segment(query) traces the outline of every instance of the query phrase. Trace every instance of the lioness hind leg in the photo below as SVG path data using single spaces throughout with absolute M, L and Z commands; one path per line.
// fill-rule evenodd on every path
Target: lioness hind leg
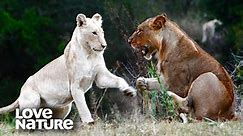
M 188 97 L 192 98 L 192 102 L 194 110 L 195 117 L 200 120 L 204 118 L 205 117 L 215 120 L 222 118 L 227 114 L 230 114 L 231 111 L 230 111 L 232 104 L 234 98 L 230 98 L 229 93 L 230 90 L 226 90 L 226 89 L 222 82 L 218 79 L 216 75 L 215 76 L 212 72 L 208 72 L 201 75 L 196 79 L 193 82 L 190 88 L 188 95 Z
M 52 112 L 53 112 L 52 118 L 65 119 L 67 117 L 71 110 L 72 103 L 68 104 L 67 106 L 60 108 L 52 108 Z
M 22 90 L 18 100 L 19 100 L 19 108 L 21 112 L 24 109 L 28 108 L 35 109 L 39 109 L 41 100 L 40 99 L 40 95 L 30 87 L 26 87 L 22 88 Z
M 208 72 L 201 75 L 196 79 L 192 83 L 187 96 L 186 98 L 183 98 L 172 92 L 168 91 L 168 95 L 170 95 L 182 110 L 191 113 L 191 111 L 193 111 L 193 115 L 197 119 L 202 120 L 204 117 L 209 118 L 214 120 L 221 119 L 229 119 L 231 118 L 233 114 L 232 108 L 232 97 L 231 99 L 225 87 L 222 83 L 217 77 L 217 76 L 210 72 Z M 189 109 L 193 108 L 193 110 Z

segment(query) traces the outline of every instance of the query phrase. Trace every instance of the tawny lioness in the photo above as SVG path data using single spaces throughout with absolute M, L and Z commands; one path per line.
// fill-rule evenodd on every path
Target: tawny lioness
M 158 60 L 157 69 L 160 74 L 165 85 L 169 90 L 168 94 L 172 96 L 176 102 L 184 112 L 190 112 L 195 118 L 200 120 L 206 117 L 215 120 L 221 119 L 223 120 L 232 119 L 234 116 L 234 98 L 233 83 L 229 75 L 222 65 L 218 63 L 215 59 L 198 46 L 177 24 L 172 21 L 164 14 L 149 18 L 140 24 L 137 28 L 128 41 L 134 49 L 141 49 L 146 59 L 151 59 L 153 53 L 157 53 L 155 55 Z M 149 89 L 160 88 L 156 79 L 140 78 L 136 82 L 141 86 L 145 86 Z

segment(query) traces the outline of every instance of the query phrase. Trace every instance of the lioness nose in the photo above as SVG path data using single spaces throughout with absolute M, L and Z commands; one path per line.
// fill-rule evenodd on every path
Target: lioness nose
M 104 48 L 107 46 L 103 44 L 101 46 Z

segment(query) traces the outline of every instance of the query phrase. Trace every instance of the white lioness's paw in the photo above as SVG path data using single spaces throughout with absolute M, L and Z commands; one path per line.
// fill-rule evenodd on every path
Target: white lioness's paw
M 136 87 L 140 90 L 146 90 L 148 86 L 147 82 L 144 77 L 139 77 L 136 82 Z
M 91 125 L 94 121 L 94 119 L 92 118 L 84 118 L 83 117 L 82 122 L 87 124 L 91 123 Z
M 132 97 L 135 97 L 137 94 L 137 90 L 130 86 L 131 87 L 126 88 L 128 89 L 123 90 L 124 95 Z

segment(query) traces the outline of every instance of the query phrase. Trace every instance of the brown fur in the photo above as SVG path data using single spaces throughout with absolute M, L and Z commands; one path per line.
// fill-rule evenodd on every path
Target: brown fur
M 135 48 L 140 48 L 145 46 L 150 49 L 150 53 L 152 52 L 151 49 L 158 51 L 158 61 L 159 59 L 158 69 L 164 77 L 165 84 L 168 88 L 168 89 L 176 94 L 180 97 L 186 97 L 192 99 L 191 111 L 195 111 L 193 113 L 197 119 L 201 119 L 204 117 L 208 117 L 212 119 L 232 119 L 234 115 L 233 106 L 234 97 L 233 88 L 233 83 L 229 75 L 222 65 L 220 64 L 211 56 L 202 49 L 178 27 L 175 23 L 170 20 L 164 14 L 148 19 L 139 25 L 137 29 L 129 39 L 129 43 Z M 203 74 L 209 72 L 213 74 Z M 218 78 L 214 78 L 213 73 L 217 77 Z

